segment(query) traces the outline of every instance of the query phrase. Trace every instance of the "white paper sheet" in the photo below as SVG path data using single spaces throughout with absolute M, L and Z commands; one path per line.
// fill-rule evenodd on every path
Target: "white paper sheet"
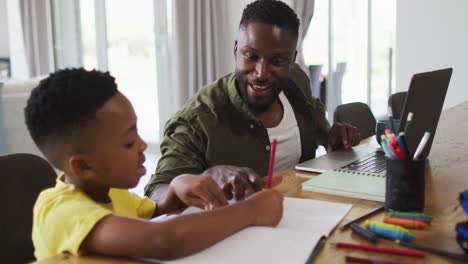
M 333 229 L 343 218 L 351 208 L 351 204 L 344 204 L 306 199 L 284 198 L 284 206 L 283 217 L 278 226 L 274 228 L 268 227 L 249 227 L 202 251 L 193 255 L 173 261 L 169 261 L 164 263 L 221 263 L 225 264 L 234 263 L 304 263 L 321 237 L 329 235 Z

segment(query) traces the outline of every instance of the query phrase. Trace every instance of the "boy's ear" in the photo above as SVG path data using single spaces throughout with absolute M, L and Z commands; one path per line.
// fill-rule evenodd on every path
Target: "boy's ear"
M 88 178 L 94 174 L 92 167 L 88 161 L 86 155 L 82 154 L 77 154 L 79 155 L 73 155 L 69 157 L 68 161 L 68 165 L 70 168 L 73 174 L 80 178 Z

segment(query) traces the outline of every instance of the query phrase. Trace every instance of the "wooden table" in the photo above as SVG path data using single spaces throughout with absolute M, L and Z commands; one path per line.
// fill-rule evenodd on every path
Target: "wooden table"
M 456 234 L 454 228 L 457 222 L 468 220 L 458 202 L 458 194 L 468 188 L 468 148 L 465 143 L 468 132 L 468 102 L 443 111 L 434 140 L 426 169 L 426 201 L 425 212 L 435 217 L 429 229 L 413 232 L 416 236 L 415 243 L 429 246 L 457 253 L 464 253 L 455 241 Z M 344 242 L 369 243 L 352 233 L 349 229 L 342 231 L 336 228 L 326 241 L 326 245 L 320 253 L 314 263 L 345 263 L 345 255 L 392 261 L 398 263 L 463 263 L 428 253 L 424 259 L 378 253 L 372 253 L 348 249 L 336 248 L 329 243 L 336 242 Z M 313 176 L 315 175 L 290 169 L 277 174 L 283 176 L 283 182 L 276 188 L 286 196 L 347 203 L 352 203 L 353 207 L 339 226 L 383 204 L 382 203 L 303 191 L 301 189 L 301 183 L 307 180 L 303 175 Z M 136 260 L 99 257 L 91 256 L 77 258 L 71 256 L 61 255 L 39 262 L 41 264 L 70 263 L 82 264 L 93 263 L 101 264 L 116 263 L 143 263 Z M 399 246 L 391 241 L 381 240 L 378 245 L 398 248 Z M 384 212 L 370 218 L 379 221 L 383 220 Z M 373 139 L 367 139 L 364 144 Z

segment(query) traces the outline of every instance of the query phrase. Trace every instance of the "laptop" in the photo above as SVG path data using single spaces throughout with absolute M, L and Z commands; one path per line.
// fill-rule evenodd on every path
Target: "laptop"
M 351 197 L 379 201 L 385 201 L 385 156 L 376 141 L 366 144 L 359 145 L 348 151 L 343 150 L 335 151 L 317 158 L 299 164 L 294 167 L 298 170 L 323 173 L 321 175 L 313 178 L 303 184 L 303 190 L 313 191 Z M 414 113 L 407 135 L 405 135 L 410 152 L 414 153 L 425 131 L 430 131 L 431 135 L 422 154 L 425 158 L 429 155 L 449 84 L 453 68 L 448 68 L 434 71 L 414 74 L 411 80 L 404 106 L 398 131 L 403 131 L 406 124 L 406 120 L 409 112 Z

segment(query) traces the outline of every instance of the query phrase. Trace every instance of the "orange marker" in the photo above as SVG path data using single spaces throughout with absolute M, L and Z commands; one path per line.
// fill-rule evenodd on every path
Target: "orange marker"
M 420 221 L 409 219 L 396 218 L 387 216 L 385 216 L 384 221 L 384 223 L 387 223 L 401 226 L 406 228 L 413 229 L 424 229 L 428 227 L 428 224 L 425 223 Z

